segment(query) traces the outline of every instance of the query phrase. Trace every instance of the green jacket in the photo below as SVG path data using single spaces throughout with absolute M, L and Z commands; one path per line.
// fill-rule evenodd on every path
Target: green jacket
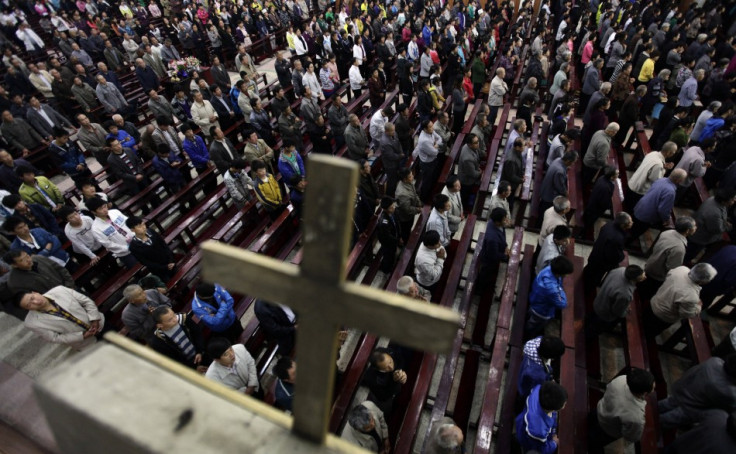
M 24 201 L 28 203 L 33 203 L 40 204 L 50 209 L 52 208 L 44 195 L 34 186 L 30 186 L 24 183 L 19 187 L 19 194 Z M 64 204 L 64 199 L 63 195 L 56 185 L 51 182 L 45 177 L 41 176 L 34 177 L 35 178 L 39 188 L 44 191 L 49 198 L 56 204 Z
M 473 84 L 479 84 L 485 82 L 486 78 L 485 68 L 485 64 L 483 62 L 480 58 L 475 58 L 472 64 L 471 71 L 471 79 Z

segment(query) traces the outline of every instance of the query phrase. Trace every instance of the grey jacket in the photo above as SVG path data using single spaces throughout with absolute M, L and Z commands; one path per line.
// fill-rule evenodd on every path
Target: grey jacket
M 302 125 L 302 121 L 294 114 L 287 116 L 286 113 L 282 112 L 278 119 L 278 129 L 283 143 L 291 142 L 298 145 L 302 144 L 302 134 L 301 129 Z
M 647 260 L 645 266 L 645 271 L 648 279 L 653 279 L 663 283 L 669 271 L 682 265 L 688 240 L 684 236 L 673 229 L 662 232 L 655 243 L 650 256 Z
M 381 137 L 380 140 L 381 159 L 385 170 L 387 171 L 397 172 L 401 161 L 404 157 L 402 149 L 396 133 L 391 137 L 384 133 Z
M 366 157 L 366 149 L 368 148 L 369 144 L 365 131 L 360 126 L 356 127 L 349 124 L 346 128 L 344 133 L 347 146 L 347 158 L 357 161 Z
M 626 269 L 624 266 L 611 271 L 607 274 L 599 291 L 594 301 L 594 312 L 603 320 L 609 322 L 625 317 L 634 293 L 636 286 L 627 279 L 624 274 Z
M 348 119 L 349 113 L 346 108 L 342 104 L 339 109 L 332 105 L 328 111 L 328 119 L 331 130 L 334 136 L 343 135 L 348 124 Z
M 587 151 L 584 158 L 583 163 L 586 166 L 595 169 L 602 169 L 607 163 L 611 145 L 611 137 L 603 129 L 594 133 Z
M 70 274 L 66 269 L 55 262 L 45 257 L 35 254 L 32 258 L 34 269 L 27 271 L 12 267 L 8 275 L 7 286 L 11 293 L 28 292 L 32 291 L 43 293 L 57 286 L 65 286 L 73 289 L 75 284 Z
M 468 144 L 465 144 L 460 153 L 458 165 L 458 177 L 462 185 L 474 185 L 480 183 L 480 179 L 482 174 L 480 167 L 480 158 L 478 152 L 472 150 Z
M 729 413 L 736 408 L 736 382 L 725 373 L 724 366 L 724 359 L 713 357 L 687 370 L 680 380 L 674 383 L 670 389 L 670 398 L 689 416 L 697 420 L 710 410 L 721 409 Z
M 53 127 L 60 127 L 64 126 L 71 127 L 71 123 L 54 109 L 48 105 L 42 104 L 40 107 L 43 111 L 55 125 L 50 125 L 42 115 L 33 108 L 29 108 L 26 114 L 26 118 L 33 128 L 37 131 L 44 137 L 51 137 L 53 134 Z
M 155 322 L 151 315 L 152 310 L 162 305 L 171 306 L 171 302 L 169 298 L 155 289 L 150 289 L 145 291 L 147 299 L 146 303 L 139 305 L 128 303 L 122 313 L 122 320 L 128 331 L 128 336 L 134 339 L 146 339 L 152 336 L 155 330 Z
M 252 179 L 243 171 L 236 175 L 233 175 L 229 169 L 224 175 L 223 180 L 231 197 L 239 208 L 243 208 L 248 201 L 252 199 L 253 196 L 249 188 L 254 186 Z
M 85 110 L 90 110 L 95 108 L 99 105 L 99 101 L 96 96 L 96 92 L 88 83 L 84 83 L 80 86 L 73 84 L 71 90 L 76 100 L 81 106 Z M 110 82 L 108 85 L 112 85 Z
M 0 131 L 7 142 L 20 152 L 23 148 L 32 149 L 40 145 L 42 138 L 26 121 L 19 118 L 14 118 L 14 121 L 10 123 L 3 121 L 0 127 Z
M 398 181 L 396 192 L 395 194 L 398 206 L 396 211 L 399 221 L 404 222 L 413 221 L 415 215 L 422 211 L 422 202 L 418 195 L 414 184 L 401 181 Z
M 598 70 L 591 64 L 585 72 L 583 85 L 582 90 L 583 94 L 592 95 L 594 92 L 599 90 L 601 81 Z
M 148 104 L 149 109 L 151 110 L 155 118 L 161 117 L 165 117 L 169 119 L 173 119 L 174 115 L 174 111 L 169 101 L 164 98 L 163 96 L 159 96 L 158 100 L 149 99 Z
M 128 105 L 127 104 L 126 100 L 114 84 L 108 82 L 106 85 L 98 84 L 95 91 L 99 100 L 103 105 L 106 111 L 111 114 Z
M 696 231 L 690 239 L 694 244 L 701 245 L 708 245 L 716 242 L 720 240 L 723 233 L 727 231 L 728 214 L 727 207 L 718 203 L 712 195 L 703 202 L 693 216 L 696 222 L 698 227 Z

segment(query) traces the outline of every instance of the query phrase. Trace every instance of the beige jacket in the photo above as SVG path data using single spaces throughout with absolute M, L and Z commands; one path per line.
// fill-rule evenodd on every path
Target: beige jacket
M 39 70 L 39 73 L 32 73 L 29 75 L 29 79 L 33 86 L 47 99 L 55 97 L 52 91 L 51 85 L 53 81 L 53 78 L 48 71 L 44 70 Z M 43 82 L 46 81 L 47 83 Z
M 68 345 L 77 350 L 81 350 L 94 344 L 97 340 L 94 336 L 84 339 L 83 335 L 84 329 L 76 324 L 63 318 L 48 314 L 35 311 L 29 311 L 24 323 L 26 327 L 48 342 Z M 43 295 L 52 300 L 62 308 L 66 310 L 83 322 L 88 323 L 99 319 L 100 326 L 104 325 L 104 315 L 98 311 L 95 302 L 86 296 L 67 287 L 56 286 Z
M 376 442 L 372 436 L 359 431 L 348 424 L 347 423 L 340 437 L 371 452 L 379 452 L 383 446 L 376 446 Z M 378 435 L 384 440 L 388 437 L 388 429 L 382 412 L 373 402 L 365 401 L 359 404 L 367 408 L 371 414 L 375 422 L 375 429 Z
M 654 314 L 663 321 L 673 323 L 685 319 L 694 317 L 699 315 L 701 310 L 702 305 L 700 301 L 699 294 L 701 287 L 693 282 L 688 276 L 689 268 L 685 266 L 681 266 L 669 271 L 664 282 L 651 301 L 651 306 Z
M 191 108 L 191 113 L 193 121 L 198 125 L 199 125 L 205 135 L 209 137 L 210 135 L 210 129 L 214 126 L 220 126 L 218 121 L 210 122 L 210 117 L 217 117 L 216 111 L 208 100 L 203 100 L 202 104 L 193 101 Z
M 647 154 L 640 165 L 628 181 L 628 185 L 631 190 L 637 194 L 644 195 L 649 189 L 653 183 L 664 176 L 665 172 L 664 165 L 666 160 L 660 152 L 653 151 Z

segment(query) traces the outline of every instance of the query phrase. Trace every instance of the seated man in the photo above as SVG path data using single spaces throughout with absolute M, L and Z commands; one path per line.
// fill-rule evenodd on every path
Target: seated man
M 152 349 L 163 355 L 188 367 L 195 369 L 202 374 L 207 368 L 204 362 L 204 344 L 201 329 L 188 314 L 177 314 L 169 306 L 160 306 L 153 310 L 152 316 L 156 324 L 156 328 L 149 344 Z
M 39 204 L 55 212 L 62 207 L 65 201 L 62 193 L 57 186 L 45 177 L 36 175 L 35 171 L 31 168 L 25 167 L 19 167 L 16 172 L 23 182 L 17 192 L 25 202 Z
M 34 203 L 25 203 L 18 194 L 10 194 L 2 198 L 2 204 L 8 214 L 18 217 L 24 221 L 31 229 L 38 228 L 42 228 L 55 235 L 60 238 L 64 238 L 64 233 L 59 226 L 54 215 L 49 209 L 42 205 Z M 62 213 L 60 208 L 59 213 Z
M 268 339 L 278 343 L 278 354 L 283 355 L 290 355 L 294 347 L 294 340 L 297 327 L 295 314 L 288 306 L 272 304 L 263 300 L 256 300 L 254 310 L 255 314 Z
M 134 236 L 129 245 L 129 250 L 138 262 L 147 267 L 150 272 L 167 281 L 171 279 L 175 273 L 175 260 L 173 254 L 163 238 L 156 232 L 148 229 L 144 220 L 135 216 L 126 219 L 125 225 L 133 232 Z
M 4 222 L 2 227 L 5 231 L 10 232 L 16 235 L 15 239 L 11 244 L 11 249 L 20 249 L 25 251 L 31 255 L 40 255 L 48 258 L 55 262 L 61 266 L 66 266 L 69 261 L 69 255 L 63 248 L 59 239 L 44 229 L 40 228 L 30 229 L 23 219 L 15 216 L 11 216 Z
M 200 283 L 197 287 L 192 304 L 192 312 L 199 318 L 201 322 L 213 332 L 220 336 L 224 337 L 232 342 L 237 342 L 243 331 L 242 326 L 233 308 L 234 304 L 233 298 L 224 288 L 217 284 Z
M 39 255 L 30 255 L 22 249 L 12 249 L 3 256 L 3 261 L 11 266 L 7 276 L 6 284 L 12 295 L 22 292 L 33 292 L 44 293 L 58 286 L 63 286 L 74 289 L 75 284 L 71 275 L 64 267 L 46 257 Z
M 429 439 L 426 443 L 427 449 L 423 452 L 426 454 L 452 454 L 464 452 L 463 440 L 464 442 L 464 436 L 462 430 L 457 426 L 451 418 L 445 417 L 440 420 L 435 422 L 430 430 Z
M 259 384 L 256 365 L 254 360 L 243 344 L 232 344 L 226 339 L 222 337 L 214 337 L 208 342 L 207 353 L 212 360 L 205 375 L 208 378 L 240 392 L 253 396 L 259 392 Z
M 526 398 L 533 388 L 546 382 L 555 380 L 554 372 L 552 366 L 552 360 L 557 361 L 565 352 L 565 346 L 561 339 L 557 337 L 547 336 L 540 336 L 526 342 L 523 349 L 523 355 L 521 368 L 518 381 L 518 389 L 519 397 Z
M 366 401 L 354 407 L 348 414 L 348 423 L 345 427 L 341 436 L 344 439 L 369 451 L 377 453 L 385 453 L 390 452 L 391 446 L 387 425 L 382 412 L 373 402 Z
M 728 454 L 736 452 L 736 411 L 729 413 L 717 410 L 712 412 L 705 418 L 701 424 L 683 434 L 679 435 L 667 448 L 667 454 Z
M 401 369 L 403 360 L 391 350 L 387 348 L 377 348 L 372 354 L 370 358 L 370 366 L 366 371 L 362 380 L 362 384 L 368 387 L 369 391 L 368 399 L 375 403 L 384 414 L 391 414 L 394 399 L 399 392 L 402 385 L 406 383 L 407 377 L 406 373 Z
M 422 301 L 429 302 L 431 301 L 431 293 L 417 284 L 411 276 L 403 276 L 397 281 L 396 288 L 398 294 Z
M 516 418 L 515 422 L 517 439 L 521 447 L 522 453 L 549 454 L 556 452 L 559 440 L 557 435 L 558 417 L 557 413 L 565 407 L 568 398 L 567 391 L 561 386 L 551 380 L 533 388 L 526 400 L 525 408 Z
M 128 330 L 128 336 L 132 338 L 147 341 L 153 336 L 155 329 L 155 322 L 151 314 L 157 308 L 161 306 L 171 306 L 171 302 L 169 298 L 155 289 L 144 290 L 140 285 L 132 284 L 124 288 L 123 295 L 128 303 L 122 312 L 122 322 Z
M 713 357 L 687 370 L 682 377 L 671 386 L 669 396 L 665 399 L 658 402 L 660 421 L 663 429 L 677 429 L 701 422 L 715 410 L 719 409 L 729 413 L 736 410 L 736 354 L 730 354 L 724 359 Z
M 655 384 L 653 375 L 648 371 L 633 367 L 626 375 L 620 375 L 612 380 L 607 386 L 602 399 L 598 402 L 596 414 L 600 430 L 591 439 L 591 443 L 601 449 L 616 440 L 623 438 L 628 445 L 638 442 L 642 435 L 646 421 L 645 416 L 646 398 L 654 389 Z
M 95 302 L 86 296 L 67 287 L 57 286 L 42 294 L 35 292 L 20 293 L 16 296 L 14 303 L 29 312 L 24 321 L 25 326 L 48 342 L 68 345 L 76 350 L 84 349 L 94 344 L 104 329 L 105 321 L 104 315 L 98 311 Z
M 274 392 L 275 396 L 275 406 L 290 413 L 292 410 L 292 406 L 297 367 L 295 362 L 288 356 L 282 356 L 273 368 L 272 371 L 277 378 Z

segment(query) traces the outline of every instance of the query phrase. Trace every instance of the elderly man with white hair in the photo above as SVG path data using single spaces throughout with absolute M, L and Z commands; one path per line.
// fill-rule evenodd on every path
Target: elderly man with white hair
M 418 285 L 411 276 L 402 276 L 397 282 L 397 293 L 404 296 L 421 301 L 430 302 L 431 298 L 431 292 Z
M 435 422 L 432 426 L 426 445 L 425 454 L 454 454 L 463 452 L 462 448 L 464 437 L 461 429 L 456 425 L 452 419 L 447 416 L 442 419 Z
M 390 452 L 391 447 L 387 425 L 383 413 L 373 402 L 365 401 L 355 407 L 348 413 L 348 423 L 345 427 L 341 437 L 346 440 L 371 452 L 380 453 Z
M 608 164 L 608 157 L 611 147 L 611 139 L 618 133 L 620 128 L 618 123 L 612 121 L 605 129 L 594 133 L 583 160 L 583 184 L 589 184 L 600 170 Z
M 664 282 L 652 299 L 650 308 L 646 308 L 645 320 L 646 332 L 653 337 L 657 335 L 678 321 L 698 316 L 701 310 L 700 291 L 702 286 L 708 284 L 718 273 L 712 265 L 705 263 L 698 263 L 690 269 L 686 266 L 680 266 L 673 269 L 668 272 Z
M 590 121 L 590 116 L 594 108 L 601 99 L 608 96 L 612 89 L 612 84 L 609 82 L 603 82 L 598 90 L 591 95 L 590 100 L 585 110 L 583 121 L 584 124 L 588 124 Z

